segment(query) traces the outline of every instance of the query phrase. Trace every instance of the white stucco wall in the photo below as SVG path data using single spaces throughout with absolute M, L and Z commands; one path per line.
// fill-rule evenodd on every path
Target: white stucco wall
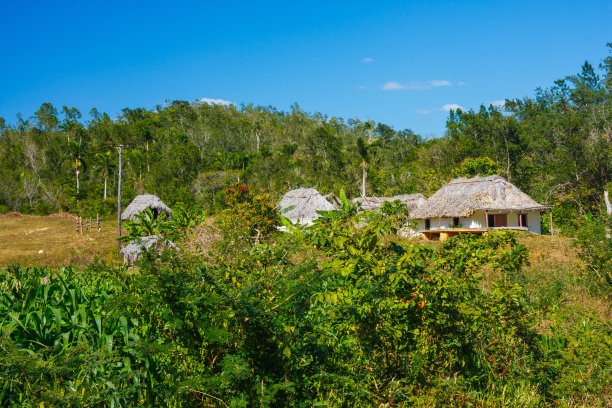
M 459 221 L 464 228 L 486 228 L 486 219 L 484 211 L 476 211 L 469 217 L 460 217 Z M 527 215 L 527 226 L 530 231 L 537 234 L 541 234 L 541 229 L 540 216 L 539 212 L 529 212 Z M 453 227 L 453 218 L 444 218 L 440 219 L 436 218 L 432 218 L 430 221 L 430 229 L 448 229 Z M 402 235 L 409 236 L 418 236 L 420 231 L 425 230 L 425 220 L 419 220 L 418 225 L 416 230 L 406 229 L 402 230 Z M 507 213 L 507 227 L 519 228 L 518 213 Z M 492 211 L 488 214 L 494 214 Z
M 472 216 L 468 218 L 467 217 L 465 222 L 462 221 L 462 225 L 468 228 L 486 228 L 486 222 L 485 213 L 482 211 L 475 211 L 472 215 Z
M 532 212 L 527 214 L 527 218 L 528 228 L 531 231 L 537 234 L 541 234 L 541 222 L 540 213 L 538 212 Z

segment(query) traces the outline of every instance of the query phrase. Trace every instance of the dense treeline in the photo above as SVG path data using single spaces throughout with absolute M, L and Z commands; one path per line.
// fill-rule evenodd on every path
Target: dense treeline
M 580 73 L 558 81 L 549 89 L 538 89 L 534 97 L 506 101 L 505 107 L 483 106 L 478 110 L 450 112 L 445 137 L 427 140 L 409 130 L 398 131 L 384 124 L 305 113 L 296 103 L 288 113 L 269 107 L 212 105 L 196 102 L 174 101 L 154 109 L 125 109 L 115 120 L 95 109 L 90 112 L 91 120 L 84 122 L 80 111 L 65 106 L 60 110 L 46 102 L 29 118 L 18 117 L 17 123 L 9 125 L 0 117 L 0 209 L 44 214 L 57 210 L 91 213 L 110 213 L 116 208 L 117 152 L 115 146 L 122 142 L 130 145 L 124 152 L 124 195 L 127 202 L 138 192 L 156 193 L 171 205 L 176 203 L 213 209 L 222 204 L 221 191 L 235 180 L 266 188 L 276 197 L 296 186 L 314 186 L 326 193 L 344 188 L 349 196 L 360 195 L 364 165 L 367 172 L 366 187 L 367 194 L 386 195 L 419 192 L 429 195 L 450 178 L 455 168 L 467 158 L 491 157 L 503 175 L 542 203 L 561 204 L 557 209 L 560 221 L 574 216 L 576 211 L 599 211 L 602 207 L 602 191 L 610 180 L 612 165 L 612 56 L 600 64 L 601 75 L 586 61 Z

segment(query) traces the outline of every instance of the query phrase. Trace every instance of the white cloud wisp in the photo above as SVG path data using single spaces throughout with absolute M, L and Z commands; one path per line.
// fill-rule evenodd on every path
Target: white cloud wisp
M 227 106 L 227 105 L 231 105 L 235 104 L 233 102 L 222 99 L 218 99 L 208 98 L 205 97 L 200 99 L 200 102 L 210 104 L 212 105 L 215 104 Z
M 452 110 L 455 111 L 459 109 L 460 109 L 463 111 L 467 110 L 463 107 L 457 104 L 445 104 L 439 109 L 445 111 L 447 111 L 448 112 Z
M 453 86 L 451 82 L 447 80 L 432 80 L 427 82 L 421 81 L 414 81 L 403 84 L 399 82 L 393 81 L 389 81 L 382 85 L 381 90 L 424 90 L 431 89 L 437 87 L 448 87 Z

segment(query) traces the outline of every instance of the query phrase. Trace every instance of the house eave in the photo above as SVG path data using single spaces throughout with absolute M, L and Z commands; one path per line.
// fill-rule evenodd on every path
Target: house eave
M 539 206 L 515 208 L 503 208 L 483 207 L 470 209 L 468 212 L 456 213 L 428 214 L 430 215 L 424 216 L 410 217 L 411 219 L 418 220 L 432 219 L 453 218 L 465 218 L 470 217 L 477 211 L 501 213 L 518 213 L 535 212 L 537 211 L 543 214 L 555 207 L 551 205 L 539 205 Z

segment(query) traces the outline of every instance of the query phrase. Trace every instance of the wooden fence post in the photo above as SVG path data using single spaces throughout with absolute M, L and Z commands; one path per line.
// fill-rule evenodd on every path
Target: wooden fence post
M 101 225 L 99 213 L 97 213 L 97 224 L 98 232 L 102 231 L 101 230 Z
M 553 226 L 553 215 L 551 210 L 550 213 L 550 235 L 552 236 L 554 235 Z

